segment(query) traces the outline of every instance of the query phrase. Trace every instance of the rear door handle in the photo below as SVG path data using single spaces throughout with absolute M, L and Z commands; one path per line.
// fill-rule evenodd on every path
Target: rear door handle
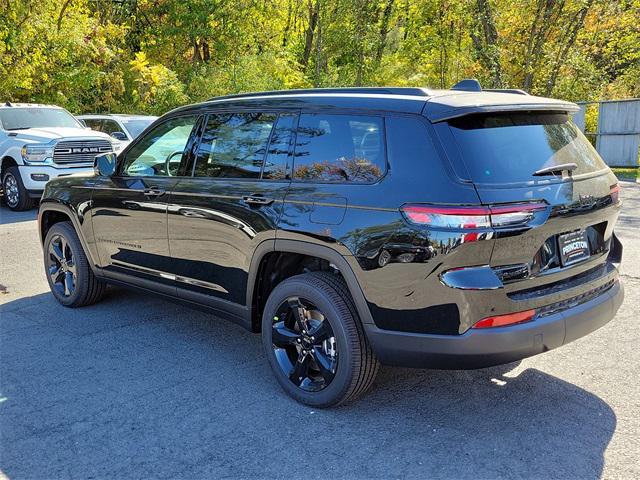
M 273 203 L 275 199 L 265 197 L 259 194 L 251 194 L 253 195 L 243 196 L 243 201 L 247 204 L 257 206 L 269 205 Z
M 152 187 L 145 188 L 144 191 L 144 195 L 150 197 L 155 197 L 163 195 L 165 191 L 156 186 L 150 186 Z

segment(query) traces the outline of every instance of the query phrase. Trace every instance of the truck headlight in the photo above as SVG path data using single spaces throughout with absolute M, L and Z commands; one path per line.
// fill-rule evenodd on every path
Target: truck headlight
M 34 162 L 44 162 L 53 158 L 53 146 L 46 144 L 29 144 L 23 146 L 21 150 L 21 154 L 24 161 L 29 163 Z

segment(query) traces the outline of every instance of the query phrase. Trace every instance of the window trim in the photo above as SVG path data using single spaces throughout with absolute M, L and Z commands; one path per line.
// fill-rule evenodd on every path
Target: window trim
M 147 135 L 168 122 L 181 118 L 189 117 L 193 117 L 195 121 L 185 144 L 179 168 L 177 169 L 180 174 L 183 170 L 183 164 L 190 159 L 190 153 L 187 149 L 195 133 L 203 114 L 195 112 L 187 112 L 164 119 L 165 120 L 153 125 L 153 129 L 149 130 L 146 135 L 141 135 L 134 139 L 118 157 L 116 172 L 113 177 L 122 178 L 177 178 L 175 179 L 186 178 L 182 175 L 169 176 L 171 175 L 157 176 L 133 176 L 124 174 L 123 170 L 126 157 L 134 147 L 147 137 Z
M 292 162 L 290 175 L 292 183 L 303 184 L 332 185 L 375 185 L 382 181 L 387 175 L 390 170 L 388 159 L 387 137 L 386 130 L 386 118 L 388 114 L 375 111 L 358 111 L 360 110 L 349 111 L 343 110 L 337 111 L 325 109 L 311 109 L 300 111 L 293 136 L 295 139 L 293 147 L 293 152 L 289 153 L 292 158 Z M 313 115 L 342 115 L 354 117 L 356 116 L 365 117 L 377 117 L 381 119 L 382 129 L 381 128 L 382 140 L 382 155 L 384 166 L 384 172 L 373 182 L 332 181 L 302 180 L 295 178 L 295 148 L 297 144 L 297 138 L 298 128 L 301 116 L 306 114 Z

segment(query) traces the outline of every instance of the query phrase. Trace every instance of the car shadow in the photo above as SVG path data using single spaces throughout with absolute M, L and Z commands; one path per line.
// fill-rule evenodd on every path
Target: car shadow
M 286 397 L 272 377 L 262 351 L 259 337 L 230 323 L 172 302 L 112 287 L 104 301 L 94 306 L 72 310 L 59 306 L 48 293 L 9 302 L 0 307 L 1 362 L 0 427 L 3 432 L 2 470 L 8 477 L 53 478 L 62 476 L 144 478 L 157 475 L 185 478 L 249 477 L 269 478 L 303 477 L 310 478 L 600 478 L 605 452 L 617 425 L 613 410 L 594 394 L 539 370 L 515 364 L 473 371 L 444 371 L 383 368 L 372 390 L 358 401 L 339 408 L 320 410 L 301 405 Z
M 33 208 L 29 210 L 17 212 L 9 209 L 3 203 L 0 207 L 0 225 L 5 225 L 23 222 L 37 220 L 37 208 Z M 0 199 L 0 203 L 3 201 Z

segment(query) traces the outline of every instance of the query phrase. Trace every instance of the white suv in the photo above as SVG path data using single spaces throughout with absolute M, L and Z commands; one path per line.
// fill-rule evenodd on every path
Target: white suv
M 106 134 L 90 130 L 85 127 L 65 109 L 55 106 L 28 104 L 15 104 L 7 102 L 0 106 L 0 172 L 5 203 L 11 210 L 25 210 L 31 208 L 34 199 L 39 199 L 47 182 L 51 179 L 61 176 L 92 171 L 95 155 L 114 151 L 114 141 Z

